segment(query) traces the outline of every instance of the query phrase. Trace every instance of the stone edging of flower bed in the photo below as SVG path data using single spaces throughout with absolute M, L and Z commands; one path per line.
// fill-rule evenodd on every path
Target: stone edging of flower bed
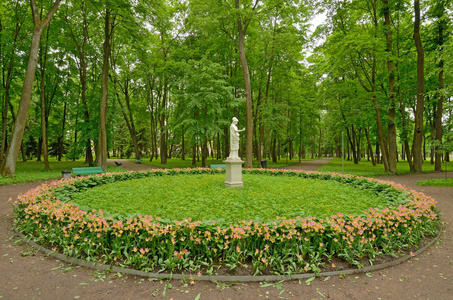
M 27 238 L 14 227 L 14 231 L 27 245 L 45 253 L 45 255 L 50 256 L 66 263 L 101 271 L 109 270 L 113 272 L 118 272 L 124 274 L 133 275 L 151 278 L 164 279 L 166 278 L 179 280 L 192 278 L 199 281 L 213 281 L 213 280 L 225 282 L 259 282 L 264 281 L 268 282 L 285 280 L 307 279 L 316 276 L 314 273 L 310 273 L 287 275 L 264 275 L 252 276 L 248 275 L 244 276 L 230 275 L 203 275 L 200 277 L 188 274 L 151 273 L 133 269 L 114 266 L 93 262 L 89 262 L 85 260 L 74 258 L 69 258 L 65 255 L 52 251 L 39 245 Z M 318 277 L 349 275 L 372 272 L 395 266 L 409 260 L 413 256 L 407 255 L 391 261 L 377 265 L 369 266 L 358 269 L 350 269 L 338 271 L 321 272 Z M 442 231 L 440 227 L 438 235 L 423 247 L 414 252 L 414 256 L 418 256 L 431 246 L 435 241 L 439 239 Z

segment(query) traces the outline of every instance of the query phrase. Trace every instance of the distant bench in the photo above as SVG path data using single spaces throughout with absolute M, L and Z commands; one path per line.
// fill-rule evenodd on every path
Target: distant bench
M 212 169 L 216 169 L 220 168 L 221 169 L 225 169 L 226 167 L 226 165 L 224 164 L 211 164 L 210 167 Z
M 103 173 L 103 171 L 101 167 L 83 167 L 81 168 L 72 168 L 72 172 L 76 175 L 83 175 L 98 174 Z

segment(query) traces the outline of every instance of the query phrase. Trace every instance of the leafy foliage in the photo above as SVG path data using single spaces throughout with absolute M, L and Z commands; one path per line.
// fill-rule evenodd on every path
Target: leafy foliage
M 13 224 L 19 231 L 48 246 L 69 256 L 80 257 L 88 260 L 133 267 L 147 271 L 182 270 L 204 272 L 212 275 L 215 267 L 224 266 L 232 270 L 249 261 L 255 275 L 267 270 L 279 274 L 292 274 L 298 272 L 310 272 L 319 273 L 324 263 L 337 257 L 359 267 L 363 265 L 362 259 L 366 258 L 372 261 L 380 254 L 396 255 L 399 251 L 418 245 L 421 239 L 436 233 L 439 220 L 433 199 L 422 194 L 389 182 L 332 173 L 301 172 L 260 169 L 245 170 L 245 174 L 295 177 L 337 181 L 387 194 L 395 204 L 381 209 L 370 208 L 361 216 L 337 214 L 324 218 L 311 217 L 307 219 L 299 217 L 289 219 L 277 217 L 268 221 L 241 220 L 227 224 L 219 224 L 214 221 L 195 221 L 190 218 L 179 221 L 165 221 L 158 217 L 140 215 L 129 219 L 117 219 L 112 216 L 106 216 L 102 210 L 85 211 L 64 201 L 69 195 L 104 184 L 150 177 L 161 178 L 180 175 L 195 175 L 212 176 L 223 171 L 208 169 L 174 169 L 163 171 L 132 172 L 91 176 L 83 179 L 62 180 L 45 184 L 20 196 L 14 207 L 16 218 Z M 393 196 L 405 194 L 404 202 Z
M 242 180 L 246 183 L 243 189 L 224 189 L 224 175 L 200 176 L 183 175 L 174 177 L 153 177 L 119 182 L 90 189 L 82 193 L 74 194 L 70 201 L 77 206 L 88 211 L 92 209 L 102 209 L 106 215 L 130 218 L 139 215 L 149 215 L 161 217 L 165 220 L 181 220 L 185 218 L 191 218 L 195 220 L 214 220 L 218 223 L 229 223 L 243 219 L 262 220 L 266 222 L 273 219 L 277 216 L 288 218 L 315 216 L 319 218 L 324 218 L 336 213 L 360 215 L 370 207 L 382 208 L 396 203 L 397 196 L 383 198 L 383 191 L 376 193 L 365 186 L 360 185 L 352 186 L 333 181 L 326 181 L 311 179 L 302 179 L 294 177 L 280 177 L 277 185 L 274 177 L 268 176 L 259 176 L 245 174 Z
M 448 187 L 453 187 L 453 178 L 442 178 L 438 179 L 434 179 L 418 181 L 417 184 L 417 185 L 424 186 L 429 186 Z

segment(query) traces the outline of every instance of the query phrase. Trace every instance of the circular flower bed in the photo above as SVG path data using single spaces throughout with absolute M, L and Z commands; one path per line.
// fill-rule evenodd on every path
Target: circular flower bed
M 225 188 L 225 174 L 215 174 L 201 175 L 187 175 L 150 177 L 116 182 L 89 189 L 81 193 L 72 193 L 69 201 L 84 210 L 103 210 L 104 214 L 122 219 L 135 217 L 140 214 L 158 216 L 167 221 L 180 220 L 187 218 L 204 221 L 214 221 L 218 223 L 233 223 L 239 220 L 253 220 L 259 222 L 274 220 L 276 216 L 290 218 L 315 216 L 319 218 L 328 217 L 339 212 L 346 214 L 362 215 L 363 211 L 371 207 L 385 208 L 396 203 L 406 203 L 406 193 L 388 188 L 378 192 L 371 189 L 359 189 L 349 184 L 345 184 L 332 180 L 328 181 L 308 178 L 281 176 L 276 180 L 275 176 L 243 174 L 243 181 L 247 183 L 243 188 Z
M 156 176 L 172 176 L 182 174 L 218 174 L 224 171 L 208 169 L 184 169 L 178 170 L 135 172 L 108 174 L 57 181 L 42 185 L 20 196 L 14 207 L 16 215 L 15 226 L 19 231 L 31 237 L 36 241 L 54 250 L 70 256 L 122 266 L 132 267 L 146 271 L 181 270 L 211 274 L 220 266 L 233 270 L 243 265 L 252 267 L 251 274 L 269 273 L 286 274 L 305 272 L 319 272 L 325 263 L 338 258 L 361 268 L 365 259 L 371 262 L 378 256 L 385 254 L 395 255 L 399 252 L 418 245 L 422 239 L 435 234 L 439 221 L 434 199 L 423 194 L 390 182 L 347 175 L 312 172 L 304 172 L 258 169 L 243 170 L 248 174 L 260 174 L 272 176 L 293 176 L 323 180 L 332 180 L 363 189 L 367 189 L 384 196 L 395 198 L 393 204 L 382 209 L 371 208 L 360 215 L 345 215 L 340 213 L 324 218 L 311 217 L 307 218 L 298 217 L 290 219 L 276 217 L 271 221 L 241 220 L 229 224 L 186 219 L 178 221 L 169 221 L 156 217 L 139 215 L 128 219 L 106 216 L 102 210 L 85 211 L 68 202 L 72 194 L 82 192 L 92 187 L 114 182 Z M 405 200 L 394 195 L 406 194 Z

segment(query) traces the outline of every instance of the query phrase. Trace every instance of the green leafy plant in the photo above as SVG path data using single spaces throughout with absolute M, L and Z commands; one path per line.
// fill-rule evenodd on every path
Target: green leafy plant
M 354 186 L 333 180 L 328 180 L 282 176 L 276 182 L 274 176 L 244 174 L 243 179 L 246 184 L 243 189 L 224 189 L 224 174 L 215 174 L 208 176 L 200 175 L 186 175 L 150 177 L 112 183 L 107 185 L 102 184 L 93 188 L 84 189 L 84 192 L 74 193 L 72 189 L 66 190 L 71 193 L 72 197 L 58 194 L 59 199 L 63 201 L 70 201 L 84 210 L 101 209 L 107 214 L 120 218 L 147 215 L 159 216 L 167 220 L 180 220 L 190 217 L 197 220 L 223 222 L 229 223 L 242 219 L 248 219 L 268 221 L 278 216 L 287 218 L 316 216 L 322 219 L 338 212 L 357 215 L 371 207 L 385 207 L 395 203 L 395 199 L 405 199 L 404 193 L 393 193 L 394 190 L 388 187 L 381 190 L 363 182 L 356 182 Z M 168 171 L 167 174 L 172 175 L 174 171 Z
M 61 253 L 71 256 L 149 271 L 172 271 L 179 270 L 211 273 L 217 266 L 226 266 L 233 270 L 239 266 L 250 264 L 252 274 L 259 274 L 267 270 L 277 274 L 291 274 L 303 272 L 319 273 L 325 263 L 334 258 L 340 258 L 360 268 L 364 259 L 372 261 L 381 254 L 396 255 L 400 252 L 418 245 L 423 238 L 434 235 L 439 224 L 439 218 L 435 208 L 435 201 L 429 197 L 391 182 L 333 173 L 303 172 L 261 169 L 244 170 L 244 175 L 263 175 L 279 177 L 277 181 L 294 177 L 298 179 L 310 178 L 327 182 L 333 181 L 371 191 L 388 198 L 386 207 L 369 208 L 360 215 L 338 213 L 322 218 L 315 216 L 305 218 L 300 216 L 289 218 L 277 216 L 273 219 L 263 220 L 245 219 L 222 223 L 213 220 L 205 221 L 188 218 L 173 221 L 145 215 L 138 215 L 128 218 L 107 215 L 102 209 L 84 210 L 73 204 L 59 199 L 102 185 L 145 178 L 160 179 L 164 177 L 175 178 L 182 175 L 203 176 L 216 176 L 224 171 L 208 169 L 184 169 L 186 170 L 133 172 L 89 176 L 85 178 L 55 181 L 40 186 L 20 196 L 14 206 L 16 216 L 14 225 L 21 232 Z

